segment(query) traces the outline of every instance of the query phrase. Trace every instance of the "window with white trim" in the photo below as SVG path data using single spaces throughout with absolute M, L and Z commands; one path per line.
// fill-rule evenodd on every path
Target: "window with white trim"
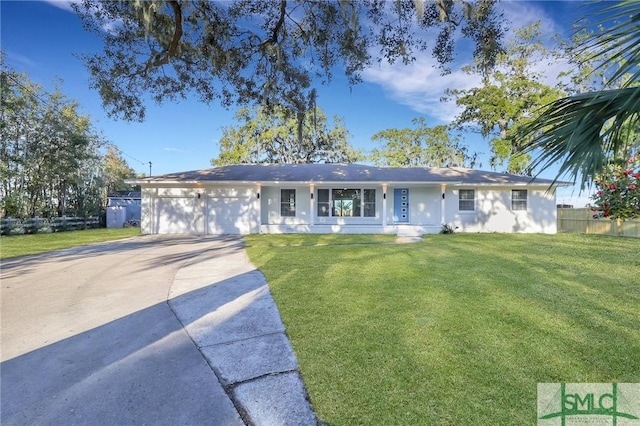
M 517 189 L 511 191 L 511 209 L 514 211 L 527 211 L 527 206 L 528 190 Z
M 475 189 L 459 189 L 459 211 L 475 211 Z
M 376 189 L 363 189 L 363 217 L 376 217 Z
M 376 217 L 376 189 L 349 188 L 335 189 L 317 189 L 317 217 Z
M 317 217 L 326 217 L 330 215 L 330 200 L 329 193 L 330 193 L 329 189 L 317 189 Z
M 295 207 L 296 201 L 296 189 L 281 189 L 280 211 L 280 215 L 284 217 L 296 217 L 296 211 Z

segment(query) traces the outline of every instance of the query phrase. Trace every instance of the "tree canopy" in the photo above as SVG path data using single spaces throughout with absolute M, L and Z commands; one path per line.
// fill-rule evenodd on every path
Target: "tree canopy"
M 277 107 L 269 113 L 262 108 L 253 109 L 241 108 L 235 116 L 240 125 L 223 128 L 223 135 L 220 141 L 220 155 L 211 162 L 216 166 L 233 164 L 252 163 L 350 163 L 361 160 L 362 154 L 351 147 L 347 140 L 349 135 L 339 118 L 334 117 L 334 124 L 330 125 L 324 112 L 319 108 L 315 108 L 311 113 L 306 115 L 301 129 L 296 118 L 291 117 L 285 112 L 283 107 Z
M 280 0 L 276 1 L 248 0 L 213 1 L 207 0 L 181 1 L 159 0 L 110 1 L 84 0 L 73 5 L 85 28 L 98 34 L 104 41 L 104 52 L 83 57 L 91 75 L 91 86 L 99 90 L 104 106 L 110 115 L 132 120 L 144 120 L 146 95 L 158 102 L 182 98 L 195 93 L 204 102 L 220 101 L 223 106 L 257 104 L 265 108 L 281 105 L 294 114 L 305 113 L 314 104 L 313 79 L 330 80 L 335 69 L 342 68 L 351 84 L 359 83 L 361 71 L 375 61 L 402 61 L 407 63 L 430 48 L 444 71 L 453 58 L 455 40 L 460 34 L 473 42 L 475 56 L 490 65 L 501 48 L 502 21 L 495 7 L 496 0 L 463 1 L 459 0 L 325 0 Z
M 109 150 L 105 164 L 103 149 L 109 144 L 95 132 L 91 125 L 90 116 L 80 115 L 78 103 L 67 98 L 57 89 L 50 93 L 31 81 L 27 75 L 18 73 L 3 64 L 0 76 L 0 216 L 20 217 L 78 215 L 78 216 L 97 215 L 104 209 L 110 179 L 118 179 L 135 175 L 120 157 L 117 173 L 109 164 L 114 164 L 116 153 Z M 112 172 L 120 177 L 114 177 Z
M 561 94 L 559 90 L 543 83 L 543 74 L 536 70 L 536 65 L 549 60 L 549 53 L 541 39 L 542 34 L 540 22 L 515 30 L 515 36 L 506 42 L 506 50 L 497 56 L 495 66 L 489 67 L 477 61 L 474 65 L 463 68 L 469 74 L 477 74 L 482 77 L 480 86 L 465 90 L 455 89 L 447 89 L 447 94 L 455 99 L 458 106 L 462 106 L 462 112 L 455 118 L 454 126 L 475 128 L 485 137 L 489 137 L 489 144 L 491 148 L 491 167 L 502 167 L 506 162 L 506 170 L 511 173 L 520 174 L 528 173 L 527 166 L 531 159 L 529 155 L 521 153 L 520 148 L 524 142 L 519 133 L 519 129 L 533 118 L 534 114 L 551 102 L 559 98 Z
M 477 153 L 471 153 L 467 147 L 462 144 L 458 135 L 452 134 L 446 126 L 428 127 L 423 117 L 411 120 L 416 128 L 390 129 L 384 130 L 373 135 L 372 140 L 377 141 L 386 141 L 381 149 L 374 148 L 370 155 L 371 161 L 378 166 L 393 167 L 473 167 L 477 160 Z

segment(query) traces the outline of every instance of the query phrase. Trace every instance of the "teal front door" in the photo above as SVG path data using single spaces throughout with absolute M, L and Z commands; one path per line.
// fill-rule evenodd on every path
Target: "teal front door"
M 409 222 L 409 188 L 394 188 L 394 207 L 393 218 L 394 222 L 405 223 Z

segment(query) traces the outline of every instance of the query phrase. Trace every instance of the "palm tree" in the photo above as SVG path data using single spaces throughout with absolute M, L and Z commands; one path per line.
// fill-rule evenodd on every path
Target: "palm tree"
M 580 94 L 559 99 L 548 106 L 536 119 L 523 129 L 521 136 L 528 141 L 523 144 L 523 152 L 533 154 L 534 159 L 529 168 L 539 173 L 557 162 L 562 162 L 556 179 L 567 175 L 575 182 L 580 176 L 582 189 L 593 180 L 608 163 L 627 153 L 630 147 L 637 144 L 640 130 L 640 3 L 636 0 L 625 0 L 598 12 L 599 24 L 604 30 L 593 34 L 581 43 L 579 50 L 583 52 L 594 52 L 591 58 L 601 62 L 597 69 L 613 69 L 608 85 L 618 84 L 620 88 Z

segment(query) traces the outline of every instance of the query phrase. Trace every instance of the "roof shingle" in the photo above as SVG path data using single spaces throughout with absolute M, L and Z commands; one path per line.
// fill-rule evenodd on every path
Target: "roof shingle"
M 132 183 L 147 184 L 169 182 L 221 182 L 288 182 L 311 183 L 353 182 L 372 183 L 446 183 L 469 184 L 520 184 L 551 185 L 554 181 L 546 179 L 535 179 L 531 177 L 456 167 L 446 168 L 397 168 L 379 167 L 356 164 L 308 164 L 248 164 L 224 166 L 208 169 L 173 173 L 128 181 Z M 561 186 L 567 182 L 555 182 Z

